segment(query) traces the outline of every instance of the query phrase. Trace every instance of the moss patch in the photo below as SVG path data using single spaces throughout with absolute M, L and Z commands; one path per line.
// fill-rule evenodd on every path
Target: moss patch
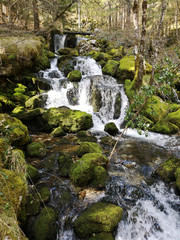
M 178 127 L 175 125 L 167 121 L 162 119 L 163 120 L 161 120 L 158 122 L 151 128 L 149 129 L 152 131 L 164 134 L 173 134 L 178 132 Z
M 79 82 L 81 80 L 82 76 L 81 72 L 79 70 L 75 70 L 73 71 L 72 71 L 68 74 L 67 79 L 71 81 L 72 82 Z
M 105 131 L 111 135 L 114 136 L 117 134 L 118 134 L 119 131 L 115 124 L 112 122 L 108 123 L 105 125 L 104 131 Z
M 173 124 L 175 124 L 179 129 L 180 127 L 180 109 L 179 109 L 176 111 L 168 114 L 166 119 Z
M 102 149 L 100 145 L 96 143 L 92 142 L 84 142 L 80 144 L 79 148 L 76 153 L 78 157 L 82 157 L 84 154 L 89 153 L 102 153 Z
M 105 74 L 109 75 L 113 77 L 116 77 L 118 66 L 119 66 L 119 62 L 118 62 L 114 60 L 109 60 L 105 65 L 102 70 L 103 72 L 103 74 Z
M 180 168 L 179 166 L 176 170 L 175 174 L 176 180 L 176 186 L 180 192 Z
M 42 158 L 46 156 L 47 152 L 47 150 L 45 144 L 42 142 L 34 142 L 30 144 L 27 147 L 27 154 L 31 157 L 38 157 Z
M 100 202 L 96 203 L 92 205 L 79 216 L 75 222 L 74 227 L 75 225 L 75 230 L 78 236 L 83 238 L 84 237 L 89 237 L 93 235 L 93 233 L 110 232 L 115 228 L 122 217 L 122 208 L 119 207 L 112 204 L 111 204 Z

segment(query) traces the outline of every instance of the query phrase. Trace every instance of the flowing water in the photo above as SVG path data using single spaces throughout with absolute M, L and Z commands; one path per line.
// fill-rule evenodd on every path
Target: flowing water
M 56 207 L 59 200 L 62 189 L 68 189 L 72 197 L 69 204 L 64 204 L 60 213 L 57 240 L 74 240 L 78 239 L 75 235 L 71 226 L 72 223 L 81 211 L 86 208 L 89 203 L 103 199 L 123 207 L 124 211 L 124 216 L 117 229 L 115 239 L 118 240 L 176 240 L 180 239 L 180 200 L 169 186 L 167 186 L 153 177 L 156 166 L 166 159 L 173 156 L 180 157 L 180 140 L 179 136 L 169 136 L 153 133 L 149 133 L 148 138 L 143 135 L 138 135 L 136 130 L 128 129 L 123 137 L 119 142 L 115 153 L 109 167 L 109 173 L 110 177 L 105 190 L 101 192 L 88 191 L 84 200 L 80 201 L 77 197 L 68 180 L 56 183 L 52 189 L 52 202 Z M 46 108 L 65 106 L 70 108 L 88 112 L 92 115 L 94 125 L 91 131 L 94 135 L 100 132 L 103 134 L 105 124 L 113 121 L 121 131 L 123 127 L 126 109 L 128 108 L 128 100 L 125 94 L 123 85 L 117 83 L 115 79 L 109 76 L 104 76 L 100 66 L 91 57 L 75 57 L 73 61 L 74 69 L 81 71 L 82 75 L 81 81 L 75 84 L 67 80 L 64 75 L 57 67 L 58 56 L 51 61 L 51 68 L 41 72 L 46 79 L 50 82 L 52 88 L 48 93 Z M 64 46 L 65 36 L 55 35 L 55 53 L 60 48 Z

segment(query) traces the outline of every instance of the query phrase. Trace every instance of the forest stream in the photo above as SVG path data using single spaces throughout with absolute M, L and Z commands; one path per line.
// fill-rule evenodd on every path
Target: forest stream
M 110 162 L 108 170 L 109 178 L 106 184 L 105 189 L 95 190 L 91 188 L 86 188 L 84 196 L 78 196 L 77 191 L 67 178 L 59 178 L 58 174 L 57 159 L 59 151 L 71 152 L 77 149 L 78 143 L 75 135 L 70 134 L 62 138 L 50 138 L 48 134 L 31 134 L 33 141 L 43 141 L 46 145 L 50 154 L 41 160 L 34 159 L 30 161 L 39 171 L 41 176 L 37 184 L 49 186 L 51 195 L 49 205 L 53 206 L 58 213 L 58 229 L 57 240 L 79 240 L 73 229 L 73 223 L 80 213 L 92 203 L 99 201 L 99 200 L 115 204 L 123 208 L 123 216 L 121 221 L 115 231 L 114 234 L 116 240 L 178 240 L 180 233 L 180 200 L 178 195 L 174 191 L 174 187 L 162 181 L 155 175 L 155 171 L 158 165 L 165 160 L 172 157 L 180 157 L 180 136 L 176 135 L 170 136 L 149 132 L 147 136 L 138 134 L 136 130 L 132 129 L 128 129 L 119 141 L 115 152 Z M 46 99 L 45 108 L 65 106 L 72 109 L 84 111 L 92 115 L 93 122 L 93 126 L 90 130 L 90 135 L 97 138 L 98 142 L 103 148 L 103 153 L 108 157 L 112 149 L 113 145 L 102 141 L 102 138 L 109 136 L 104 130 L 105 123 L 114 122 L 121 133 L 123 129 L 126 110 L 129 105 L 127 97 L 125 93 L 123 84 L 118 84 L 116 80 L 112 77 L 103 75 L 101 67 L 95 60 L 89 57 L 74 57 L 73 61 L 74 69 L 80 70 L 82 74 L 82 80 L 78 83 L 73 83 L 68 81 L 63 72 L 58 69 L 57 64 L 59 56 L 51 60 L 51 68 L 38 73 L 39 77 L 43 78 L 51 85 L 51 89 L 46 93 Z M 55 53 L 60 48 L 64 47 L 65 36 L 55 35 L 54 41 L 55 49 Z M 92 94 L 96 95 L 96 112 L 94 110 Z M 116 107 L 117 98 L 121 100 L 120 109 Z M 33 216 L 29 220 L 28 224 L 30 227 L 34 220 Z M 29 238 L 29 234 L 27 229 L 27 234 Z M 97 99 L 100 95 L 100 100 Z

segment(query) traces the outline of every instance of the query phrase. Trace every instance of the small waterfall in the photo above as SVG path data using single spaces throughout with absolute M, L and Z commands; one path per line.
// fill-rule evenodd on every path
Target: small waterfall
M 66 37 L 66 35 L 62 35 L 56 34 L 54 36 L 54 50 L 56 54 L 60 48 L 64 48 L 65 41 Z
M 115 239 L 118 240 L 164 240 L 166 239 L 171 240 L 175 240 L 179 239 L 180 221 L 180 216 L 177 210 L 180 206 L 179 198 L 174 194 L 172 190 L 167 189 L 163 182 L 154 185 L 150 187 L 150 191 L 152 195 L 152 199 L 141 199 L 136 202 L 136 205 L 129 210 L 127 219 L 121 222 L 118 227 L 118 232 Z

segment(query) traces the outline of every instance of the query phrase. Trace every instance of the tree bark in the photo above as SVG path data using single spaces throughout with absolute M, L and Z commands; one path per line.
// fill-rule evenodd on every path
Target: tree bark
M 137 61 L 138 63 L 138 54 L 139 38 L 139 0 L 134 0 L 133 9 L 134 26 L 134 42 L 135 58 L 135 73 L 137 70 L 138 66 Z
M 146 31 L 147 14 L 147 0 L 143 0 L 142 5 L 142 28 L 141 37 L 139 53 L 139 67 L 137 77 L 135 84 L 135 86 L 138 90 L 141 87 L 144 73 L 144 61 L 145 63 L 144 54 L 145 41 Z
M 38 4 L 37 0 L 33 0 L 33 8 L 34 22 L 34 31 L 38 31 L 40 28 L 39 15 Z
M 160 19 L 159 22 L 158 26 L 158 30 L 155 42 L 155 46 L 153 59 L 152 64 L 152 70 L 150 82 L 150 85 L 152 85 L 154 81 L 155 68 L 157 56 L 158 54 L 159 46 L 161 31 L 164 19 L 164 17 L 166 9 L 166 0 L 162 0 L 161 11 Z

